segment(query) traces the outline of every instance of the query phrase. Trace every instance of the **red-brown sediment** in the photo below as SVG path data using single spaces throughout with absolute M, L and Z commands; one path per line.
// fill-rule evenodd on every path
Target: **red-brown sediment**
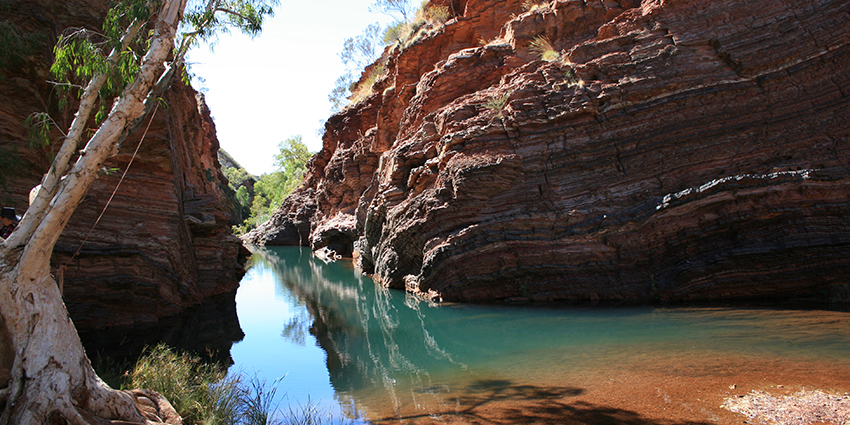
M 850 390 L 850 379 L 845 372 L 850 364 L 824 361 L 777 359 L 749 356 L 688 355 L 682 356 L 656 357 L 623 362 L 600 364 L 581 372 L 562 375 L 553 369 L 539 376 L 526 374 L 519 376 L 495 373 L 470 382 L 459 382 L 449 391 L 432 398 L 421 395 L 416 404 L 408 404 L 396 413 L 388 401 L 382 409 L 379 397 L 368 399 L 369 408 L 365 412 L 374 423 L 457 424 L 497 424 L 520 423 L 559 424 L 739 424 L 748 420 L 745 415 L 731 411 L 723 406 L 728 398 L 744 399 L 754 392 L 772 394 L 777 397 L 772 405 L 763 405 L 764 411 L 779 410 L 781 397 L 796 397 L 799 402 L 816 389 L 822 389 L 839 399 L 837 415 L 850 415 L 850 407 L 845 400 Z

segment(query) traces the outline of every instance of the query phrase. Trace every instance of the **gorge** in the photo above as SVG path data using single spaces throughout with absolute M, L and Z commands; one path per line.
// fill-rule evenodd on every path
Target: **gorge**
M 383 58 L 387 72 L 375 82 L 372 95 L 328 120 L 322 150 L 311 162 L 305 182 L 270 220 L 246 238 L 257 245 L 302 245 L 356 257 L 359 267 L 383 285 L 446 301 L 527 303 L 817 300 L 823 302 L 847 302 L 850 243 L 848 215 L 850 44 L 850 5 L 841 0 L 744 2 L 734 1 L 616 0 L 539 2 L 464 0 L 443 2 L 454 14 L 444 25 L 424 26 L 406 46 L 388 49 Z M 555 59 L 541 60 L 540 40 L 550 43 Z
M 769 0 L 761 2 L 689 0 L 434 0 L 428 4 L 451 11 L 446 20 L 424 22 L 365 71 L 359 85 L 371 94 L 328 119 L 323 148 L 310 162 L 305 180 L 269 221 L 243 238 L 257 247 L 241 290 L 259 287 L 253 318 L 267 333 L 232 350 L 281 364 L 275 352 L 263 352 L 273 338 L 313 348 L 329 375 L 310 370 L 310 385 L 321 379 L 345 417 L 392 423 L 474 422 L 607 423 L 737 423 L 742 418 L 717 404 L 750 390 L 832 388 L 846 408 L 850 337 L 845 312 L 803 309 L 811 301 L 840 311 L 850 304 L 850 147 L 850 5 L 844 0 Z M 249 253 L 231 232 L 236 208 L 219 163 L 216 128 L 202 95 L 184 83 L 174 83 L 149 124 L 127 138 L 75 212 L 53 252 L 51 268 L 70 316 L 89 350 L 116 345 L 133 354 L 150 339 L 229 354 L 231 344 L 242 337 L 234 299 Z M 20 35 L 19 55 L 0 60 L 0 153 L 3 202 L 23 212 L 56 146 L 30 146 L 22 123 L 31 112 L 48 110 L 63 129 L 71 112 L 55 99 L 47 74 L 51 46 L 64 27 L 97 28 L 109 3 L 98 0 L 0 2 L 0 30 Z M 275 302 L 279 296 L 301 310 L 280 329 Z M 622 308 L 530 308 L 569 303 L 618 306 Z M 0 372 L 23 357 L 0 350 Z M 757 308 L 717 308 L 723 302 L 750 302 Z M 353 260 L 322 262 L 314 252 Z M 52 359 L 51 355 L 34 348 L 32 358 Z M 762 308 L 776 302 L 788 309 Z

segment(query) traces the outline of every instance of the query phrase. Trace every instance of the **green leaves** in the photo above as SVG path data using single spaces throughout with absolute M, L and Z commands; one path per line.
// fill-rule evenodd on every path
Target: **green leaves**
M 104 55 L 100 48 L 90 40 L 91 32 L 84 29 L 79 29 L 69 34 L 60 36 L 54 51 L 55 59 L 50 71 L 52 76 L 61 82 L 67 82 L 91 79 L 94 74 L 106 72 L 108 68 Z
M 152 31 L 129 31 L 134 25 L 144 27 L 161 5 L 162 0 L 119 0 L 113 2 L 104 22 L 102 34 L 84 29 L 75 29 L 61 36 L 54 49 L 55 59 L 51 72 L 63 96 L 77 96 L 84 86 L 97 75 L 106 75 L 107 79 L 99 93 L 101 103 L 96 118 L 98 123 L 106 118 L 108 106 L 104 101 L 119 95 L 124 88 L 133 82 L 135 76 L 139 71 L 142 58 L 150 46 Z M 213 0 L 203 1 L 193 0 L 187 8 L 182 23 L 184 31 L 180 48 L 175 51 L 175 62 L 182 63 L 182 57 L 190 47 L 196 44 L 196 38 L 207 39 L 221 32 L 227 32 L 231 28 L 238 28 L 244 33 L 253 36 L 259 33 L 265 18 L 273 14 L 273 6 L 278 5 L 278 0 Z M 109 59 L 109 54 L 114 48 L 118 54 Z
M 312 156 L 305 144 L 303 143 L 301 135 L 296 135 L 285 140 L 278 145 L 280 152 L 275 157 L 274 165 L 286 175 L 293 176 L 302 170 L 306 171 L 306 164 Z
M 209 40 L 221 32 L 228 33 L 233 27 L 245 34 L 253 37 L 260 33 L 265 18 L 273 15 L 273 7 L 279 4 L 279 0 L 191 0 L 187 6 L 184 16 L 182 32 L 186 38 L 190 38 L 189 42 L 195 44 L 194 37 L 204 40 Z
M 112 43 L 106 42 L 94 43 L 94 40 L 101 36 L 85 29 L 78 29 L 66 35 L 61 36 L 54 49 L 55 60 L 49 71 L 59 84 L 57 86 L 61 96 L 66 97 L 77 97 L 85 84 L 95 76 L 101 74 L 106 75 L 106 80 L 99 92 L 99 107 L 95 117 L 96 122 L 100 123 L 106 118 L 108 111 L 106 101 L 120 94 L 125 86 L 132 83 L 140 68 L 140 56 L 130 46 L 118 52 L 115 62 L 111 64 L 107 59 L 108 53 L 103 50 Z
M 49 133 L 52 120 L 47 113 L 32 113 L 25 119 L 24 124 L 28 131 L 28 136 L 30 149 L 37 149 L 45 147 L 50 144 Z
M 103 25 L 103 30 L 106 38 L 112 42 L 111 48 L 120 48 L 120 41 L 124 34 L 124 30 L 134 22 L 146 22 L 150 20 L 153 11 L 158 10 L 162 2 L 159 0 L 122 0 L 114 1 L 110 1 L 110 7 Z M 140 40 L 134 40 L 134 43 L 140 43 Z
M 234 226 L 234 233 L 243 234 L 269 219 L 273 213 L 277 210 L 289 194 L 293 192 L 302 182 L 307 169 L 306 165 L 313 154 L 309 152 L 300 135 L 296 135 L 285 140 L 279 144 L 280 153 L 275 156 L 275 165 L 279 169 L 274 172 L 262 175 L 253 187 L 253 199 L 245 202 L 237 190 L 237 199 L 243 206 L 250 202 L 250 214 L 241 226 Z M 236 179 L 240 177 L 237 171 L 225 171 L 225 175 L 229 173 Z M 238 189 L 244 189 L 244 185 Z
M 51 140 L 50 137 L 51 125 L 56 125 L 48 113 L 31 113 L 24 121 L 24 126 L 27 130 L 28 134 L 29 147 L 30 151 L 40 151 L 44 153 L 49 162 L 53 162 L 54 152 L 49 149 Z

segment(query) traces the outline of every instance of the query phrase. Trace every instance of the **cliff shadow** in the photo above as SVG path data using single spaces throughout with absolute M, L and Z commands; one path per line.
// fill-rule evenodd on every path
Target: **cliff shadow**
M 230 352 L 233 343 L 240 341 L 245 337 L 240 326 L 236 310 L 235 291 L 211 297 L 180 315 L 160 319 L 157 324 L 133 327 L 119 327 L 90 331 L 80 331 L 80 337 L 90 359 L 107 358 L 120 364 L 135 362 L 145 348 L 162 343 L 179 351 L 188 352 L 227 366 L 233 363 Z

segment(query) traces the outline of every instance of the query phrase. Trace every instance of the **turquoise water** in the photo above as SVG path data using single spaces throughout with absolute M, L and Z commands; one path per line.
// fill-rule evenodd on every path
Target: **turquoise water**
M 254 254 L 251 265 L 236 296 L 237 313 L 246 338 L 232 346 L 233 369 L 271 382 L 279 378 L 280 407 L 316 404 L 340 417 L 363 416 L 370 420 L 405 417 L 424 417 L 440 423 L 441 413 L 468 409 L 485 387 L 489 396 L 500 391 L 535 388 L 535 397 L 548 397 L 555 387 L 559 398 L 599 392 L 612 379 L 625 379 L 628 385 L 661 388 L 660 382 L 682 376 L 692 377 L 694 385 L 712 386 L 706 379 L 721 374 L 733 375 L 762 369 L 767 377 L 782 365 L 819 365 L 850 366 L 850 314 L 838 312 L 724 308 L 578 308 L 560 309 L 447 304 L 435 305 L 420 301 L 403 292 L 380 288 L 345 262 L 326 264 L 301 247 L 270 248 Z M 514 398 L 506 397 L 500 401 L 509 406 Z

